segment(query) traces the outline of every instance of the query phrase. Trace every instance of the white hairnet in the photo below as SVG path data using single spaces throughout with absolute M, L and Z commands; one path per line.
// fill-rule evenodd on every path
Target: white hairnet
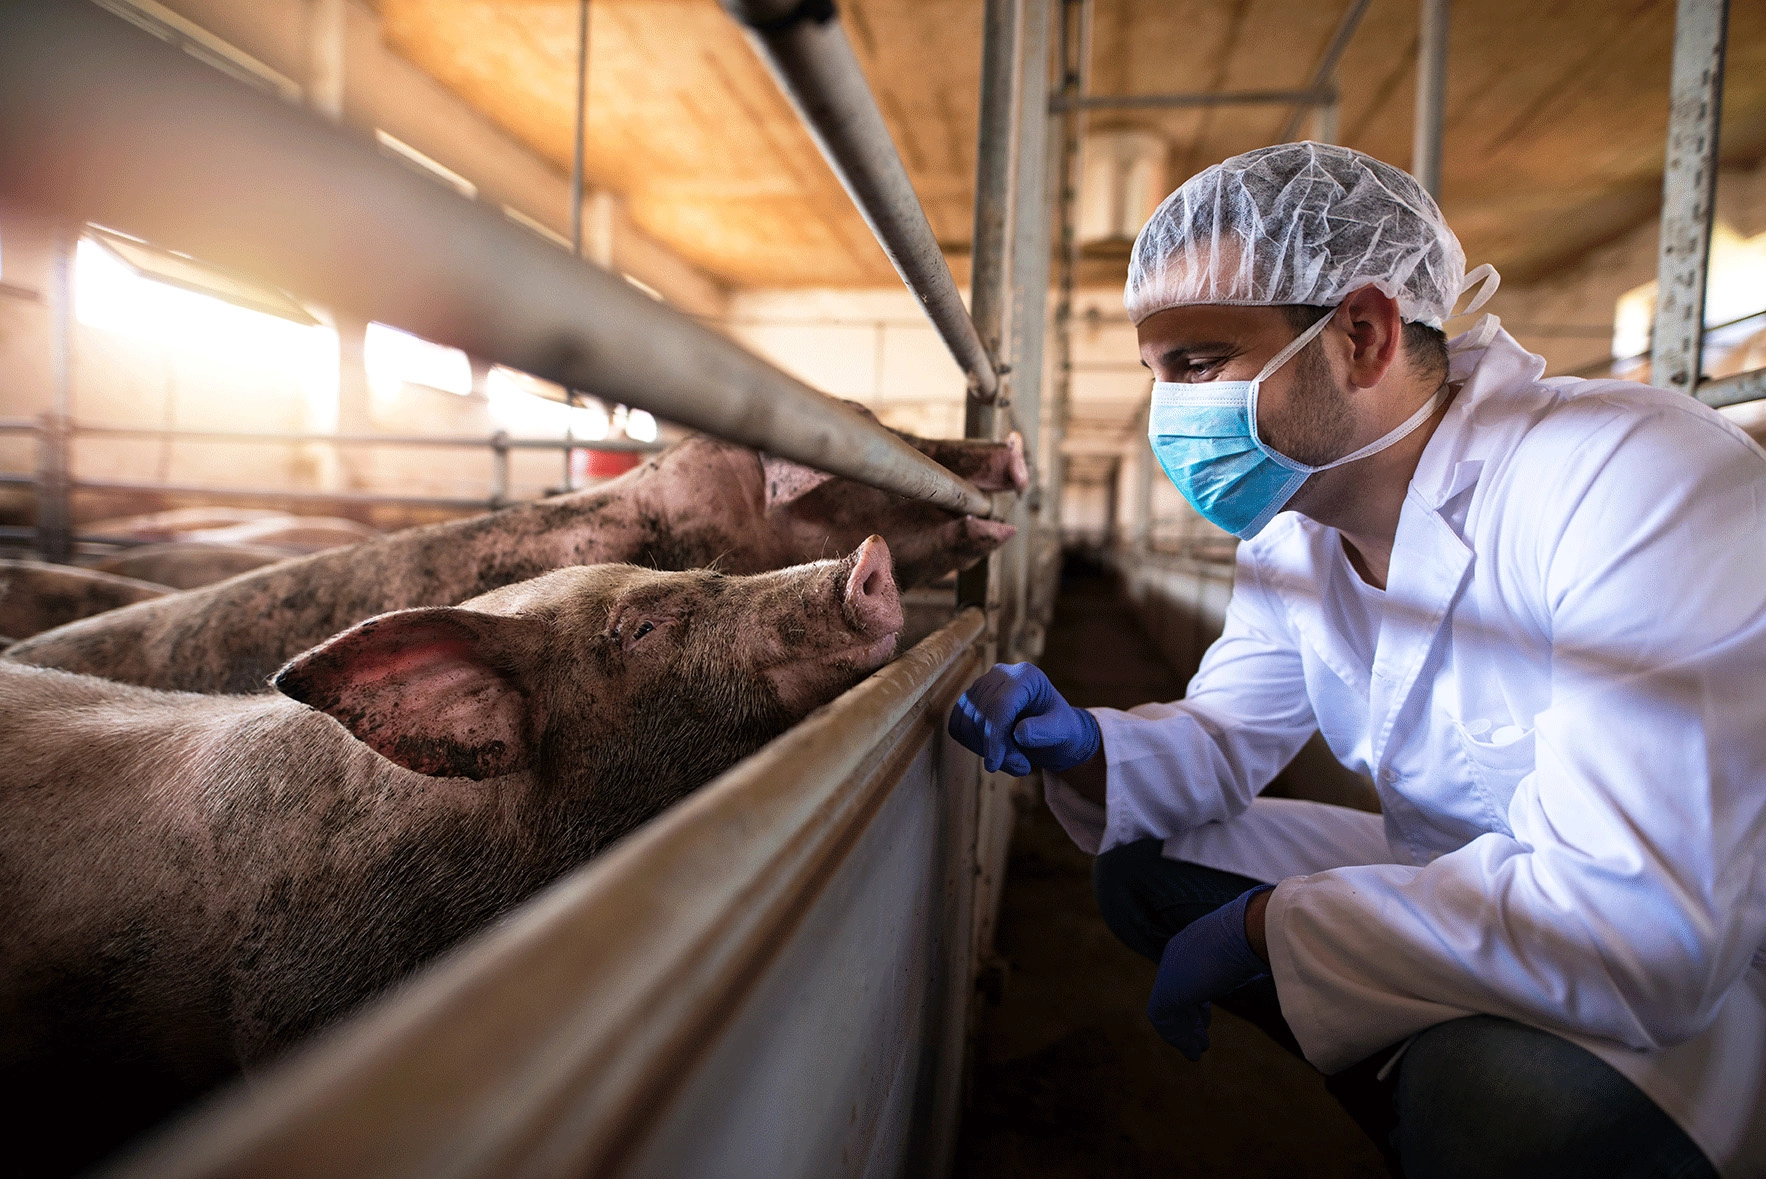
M 1170 307 L 1203 304 L 1334 306 L 1358 288 L 1371 284 L 1398 302 L 1402 319 L 1439 327 L 1466 285 L 1464 252 L 1433 199 L 1411 175 L 1349 148 L 1309 142 L 1260 148 L 1212 166 L 1192 177 L 1161 204 L 1138 235 L 1131 256 L 1124 303 L 1134 324 Z M 1495 290 L 1487 284 L 1477 303 Z

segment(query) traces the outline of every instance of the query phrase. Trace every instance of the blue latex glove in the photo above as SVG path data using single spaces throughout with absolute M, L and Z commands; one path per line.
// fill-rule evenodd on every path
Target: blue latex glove
M 1030 663 L 998 664 L 976 680 L 957 702 L 949 719 L 949 735 L 982 758 L 988 772 L 1002 770 L 1017 777 L 1027 775 L 1033 767 L 1059 772 L 1087 762 L 1102 745 L 1098 723 L 1088 711 L 1074 708 L 1062 698 L 1039 668 Z
M 1168 941 L 1162 955 L 1148 1007 L 1148 1017 L 1163 1039 L 1179 1049 L 1190 1061 L 1197 1061 L 1209 1045 L 1210 1000 L 1217 999 L 1269 973 L 1269 968 L 1252 950 L 1245 932 L 1245 913 L 1251 898 L 1274 887 L 1267 885 L 1247 891 L 1224 906 L 1191 923 Z

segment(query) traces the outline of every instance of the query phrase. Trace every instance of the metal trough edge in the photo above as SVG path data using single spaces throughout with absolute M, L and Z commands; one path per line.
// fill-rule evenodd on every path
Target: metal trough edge
M 970 608 L 907 653 L 595 860 L 570 874 L 504 920 L 261 1076 L 231 1086 L 103 1171 L 113 1177 L 286 1176 L 468 1176 L 607 1173 L 619 1164 L 716 1034 L 893 787 L 906 749 L 941 728 L 942 713 L 982 656 L 983 614 Z

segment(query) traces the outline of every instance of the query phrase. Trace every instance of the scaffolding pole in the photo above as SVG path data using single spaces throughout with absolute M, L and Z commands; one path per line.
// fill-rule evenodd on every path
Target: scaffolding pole
M 65 223 L 100 222 L 221 266 L 232 267 L 325 305 L 357 312 L 478 356 L 847 478 L 957 512 L 994 516 L 993 500 L 848 405 L 816 391 L 691 318 L 654 301 L 623 281 L 552 247 L 487 207 L 468 201 L 376 153 L 374 146 L 230 78 L 93 5 L 9 0 L 0 5 L 0 159 L 15 165 L 0 169 L 0 200 L 49 213 Z
M 37 529 L 38 549 L 46 562 L 65 563 L 72 559 L 72 522 L 69 454 L 74 345 L 72 267 L 78 234 L 68 226 L 59 225 L 54 229 L 48 299 L 50 340 L 52 399 L 51 410 L 43 416 L 39 440 L 39 473 L 37 477 Z
M 1689 393 L 1700 392 L 1700 372 L 1709 253 L 1715 201 L 1728 0 L 1679 0 L 1676 17 L 1659 246 L 1658 291 L 1651 351 L 1651 381 L 1658 386 Z
M 984 11 L 974 213 L 971 250 L 971 317 L 996 373 L 1000 372 L 1003 341 L 1009 328 L 1011 265 L 1010 245 L 1015 221 L 1013 176 L 1018 148 L 1014 107 L 1021 74 L 1019 35 L 1021 0 L 986 0 Z M 992 619 L 1000 598 L 1000 560 L 997 553 L 958 576 L 958 604 L 988 607 Z M 1003 380 L 994 399 L 983 398 L 974 387 L 966 399 L 964 437 L 992 440 L 996 434 L 996 407 L 1010 387 Z
M 997 395 L 999 377 L 960 293 L 832 3 L 827 0 L 721 0 L 726 10 L 744 26 L 754 47 L 766 63 L 909 289 L 913 292 L 978 396 L 990 402 Z
M 1292 142 L 1308 109 L 1317 109 L 1320 125 L 1316 137 L 1322 142 L 1334 142 L 1337 137 L 1335 125 L 1338 117 L 1338 98 L 1334 80 L 1338 65 L 1372 0 L 1351 0 L 1344 12 L 1308 87 L 1308 92 L 1315 94 L 1328 94 L 1328 101 L 1314 108 L 1297 104 L 1279 138 L 1279 142 Z
M 1042 99 L 1048 94 L 1050 18 L 1056 0 L 1022 0 L 1020 94 L 1016 104 L 1018 123 L 1011 272 L 1012 304 L 1010 315 L 1011 417 L 1023 441 L 1033 480 L 1032 491 L 1018 505 L 1020 532 L 1008 548 L 1010 608 L 1016 621 L 1004 657 L 1019 660 L 1039 657 L 1042 647 L 1041 623 L 1030 610 L 1046 486 L 1046 465 L 1039 460 L 1044 366 L 1044 342 L 1047 322 L 1052 218 L 1049 111 Z
M 1080 102 L 1088 89 L 1093 0 L 1061 0 L 1060 51 L 1061 72 L 1059 95 L 1065 102 L 1061 123 L 1058 272 L 1055 316 L 1056 367 L 1050 401 L 1047 436 L 1042 447 L 1047 471 L 1045 520 L 1050 527 L 1061 527 L 1066 463 L 1061 451 L 1069 418 L 1073 371 L 1072 352 L 1073 298 L 1080 256 L 1077 228 L 1078 202 L 1082 177 L 1085 112 Z
M 1449 24 L 1449 0 L 1419 0 L 1420 12 L 1413 148 L 1411 172 L 1430 195 L 1439 198 L 1440 188 Z

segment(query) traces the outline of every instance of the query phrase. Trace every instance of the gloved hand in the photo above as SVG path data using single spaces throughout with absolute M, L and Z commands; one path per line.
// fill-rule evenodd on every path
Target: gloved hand
M 1148 1007 L 1148 1017 L 1163 1039 L 1179 1049 L 1190 1061 L 1197 1061 L 1209 1045 L 1210 1000 L 1217 999 L 1269 973 L 1269 968 L 1252 950 L 1245 931 L 1246 909 L 1252 898 L 1275 887 L 1268 885 L 1247 891 L 1224 906 L 1191 923 L 1168 941 L 1162 955 Z
M 1098 723 L 1088 711 L 1074 708 L 1057 693 L 1045 675 L 1033 663 L 998 664 L 976 680 L 957 702 L 949 719 L 949 735 L 982 758 L 989 773 L 1001 769 L 1015 776 L 1025 776 L 1035 767 L 1059 772 L 1087 762 L 1102 745 Z

